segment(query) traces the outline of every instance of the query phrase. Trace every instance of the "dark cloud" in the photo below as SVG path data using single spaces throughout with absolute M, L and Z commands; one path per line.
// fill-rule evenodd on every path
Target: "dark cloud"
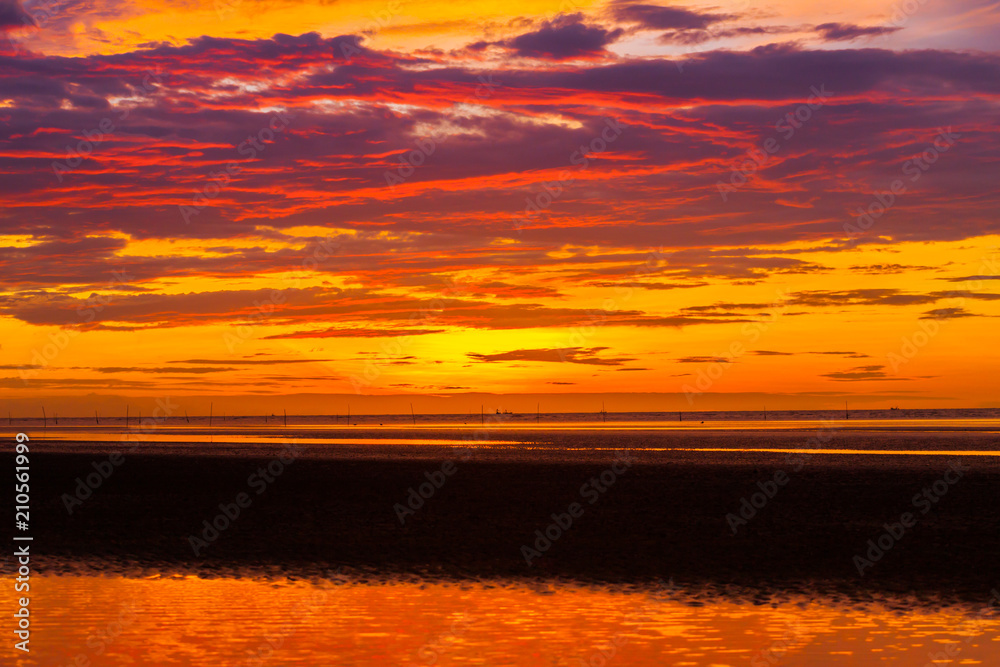
M 467 357 L 480 362 L 516 361 L 543 362 L 564 362 L 589 365 L 612 366 L 620 366 L 635 359 L 627 357 L 600 357 L 600 353 L 610 348 L 604 347 L 585 348 L 577 347 L 569 348 L 556 348 L 522 349 L 501 353 L 490 354 L 468 353 Z
M 273 339 L 333 338 L 373 338 L 428 335 L 445 332 L 445 329 L 418 328 L 403 328 L 345 327 L 341 326 L 317 330 L 299 331 L 272 335 L 263 337 L 264 340 Z
M 99 373 L 133 373 L 131 372 L 158 374 L 180 375 L 187 374 L 205 374 L 230 371 L 235 370 L 231 367 L 207 367 L 185 368 L 153 367 L 75 367 L 84 370 L 92 370 Z
M 944 320 L 971 317 L 977 317 L 978 315 L 960 307 L 946 307 L 927 311 L 920 316 L 920 319 L 940 319 Z
M 849 358 L 867 358 L 871 355 L 857 352 L 843 351 L 822 351 L 818 352 L 809 352 L 809 354 L 822 355 L 843 356 Z
M 816 30 L 825 41 L 848 41 L 863 37 L 869 37 L 893 33 L 902 29 L 901 27 L 889 26 L 861 26 L 852 24 L 838 23 L 826 23 L 817 26 Z
M 678 363 L 729 363 L 733 360 L 725 357 L 711 356 L 688 356 L 673 360 Z
M 631 2 L 624 0 L 618 0 L 609 7 L 611 15 L 617 22 L 636 24 L 643 29 L 656 30 L 676 30 L 687 31 L 704 30 L 714 23 L 735 18 L 735 15 L 704 13 L 680 7 L 664 6 Z
M 258 360 L 248 359 L 223 360 L 201 359 L 174 360 L 166 363 L 185 364 L 198 364 L 213 365 L 217 364 L 236 365 L 279 365 L 288 364 L 311 363 L 329 362 L 334 360 L 328 359 L 306 359 L 302 358 L 294 359 L 282 359 L 277 359 Z
M 0 32 L 8 31 L 12 29 L 28 26 L 35 26 L 36 24 L 32 18 L 23 8 L 18 0 L 0 0 Z
M 941 280 L 946 280 L 950 282 L 964 282 L 971 281 L 994 280 L 1000 280 L 1000 275 L 973 275 L 969 276 L 965 276 L 948 278 L 941 278 Z
M 538 30 L 520 35 L 501 43 L 519 56 L 560 60 L 596 57 L 605 54 L 605 48 L 625 34 L 622 29 L 606 29 L 602 27 L 584 24 L 582 14 L 560 16 L 544 23 Z
M 851 266 L 849 270 L 861 273 L 878 275 L 895 274 L 913 271 L 927 271 L 940 269 L 940 267 L 923 266 L 915 265 L 887 264 L 876 264 L 872 265 L 859 265 Z
M 820 376 L 839 381 L 869 381 L 892 380 L 907 380 L 911 378 L 894 377 L 888 374 L 884 371 L 885 365 L 868 365 L 855 367 L 845 371 L 828 373 Z
M 929 293 L 911 293 L 891 288 L 874 288 L 842 291 L 817 291 L 799 292 L 790 296 L 786 303 L 793 305 L 800 305 L 824 307 L 829 306 L 864 305 L 899 306 L 930 304 L 946 298 L 966 298 L 989 301 L 1000 300 L 1000 294 L 963 291 L 937 291 Z

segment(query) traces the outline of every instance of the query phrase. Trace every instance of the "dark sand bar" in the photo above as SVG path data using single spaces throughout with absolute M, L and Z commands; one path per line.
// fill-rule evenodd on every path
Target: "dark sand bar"
M 575 452 L 559 446 L 561 438 L 517 437 L 535 444 L 495 445 L 470 450 L 431 446 L 384 446 L 371 441 L 340 447 L 300 446 L 301 453 L 263 488 L 249 477 L 274 462 L 280 443 L 252 456 L 214 455 L 208 443 L 196 454 L 156 453 L 156 442 L 126 455 L 114 473 L 68 514 L 65 497 L 112 452 L 123 450 L 119 443 L 92 445 L 88 454 L 47 453 L 41 441 L 33 441 L 32 461 L 34 549 L 40 571 L 185 572 L 210 576 L 271 573 L 311 579 L 338 567 L 354 576 L 378 579 L 419 577 L 450 580 L 535 580 L 646 586 L 671 579 L 690 590 L 761 599 L 797 594 L 833 596 L 862 601 L 887 597 L 919 604 L 982 603 L 1000 583 L 1000 456 L 981 455 L 996 443 L 993 433 L 837 433 L 825 449 L 914 450 L 906 454 L 811 454 L 797 472 L 791 455 L 759 448 L 799 448 L 809 433 L 572 434 Z M 861 576 L 855 560 L 908 511 L 917 521 Z M 196 556 L 189 537 L 197 534 L 243 492 L 251 503 Z M 583 510 L 529 566 L 522 551 L 576 501 Z M 444 467 L 452 473 L 401 525 L 399 514 L 410 493 Z M 740 513 L 741 500 L 763 490 L 775 492 L 733 535 L 731 515 Z M 632 460 L 600 493 L 581 488 L 608 471 L 625 448 Z M 957 465 L 961 464 L 935 502 L 913 500 Z M 769 485 L 779 471 L 789 476 L 777 489 Z

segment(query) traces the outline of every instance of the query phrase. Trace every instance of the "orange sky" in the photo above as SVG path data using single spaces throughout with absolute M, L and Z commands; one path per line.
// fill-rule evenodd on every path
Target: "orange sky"
M 664 392 L 696 409 L 749 409 L 747 394 L 787 397 L 787 407 L 838 407 L 851 396 L 875 406 L 997 406 L 995 317 L 1000 315 L 1000 231 L 997 220 L 998 9 L 984 2 L 918 3 L 912 13 L 891 2 L 660 3 L 604 2 L 449 3 L 399 0 L 314 4 L 227 0 L 191 5 L 125 0 L 54 4 L 2 1 L 0 84 L 0 263 L 0 397 L 21 405 L 54 397 L 86 414 L 99 396 L 159 397 L 309 394 L 428 395 Z

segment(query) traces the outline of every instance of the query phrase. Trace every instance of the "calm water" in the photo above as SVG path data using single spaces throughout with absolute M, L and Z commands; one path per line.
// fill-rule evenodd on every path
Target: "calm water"
M 1000 664 L 1000 622 L 957 608 L 894 609 L 891 602 L 864 605 L 790 599 L 776 604 L 739 603 L 720 598 L 693 599 L 668 584 L 645 590 L 527 586 L 514 583 L 453 585 L 425 582 L 364 582 L 345 578 L 314 582 L 228 578 L 161 577 L 39 576 L 32 580 L 34 627 L 30 660 L 13 656 L 8 641 L 3 648 L 4 665 L 147 665 L 324 665 L 521 665 L 525 666 L 678 665 L 714 666 L 809 665 L 928 665 L 932 655 L 953 646 L 954 664 Z M 1 598 L 5 609 L 13 602 L 6 586 Z
M 659 665 L 722 666 L 892 665 L 928 667 L 950 650 L 952 665 L 1000 665 L 1000 620 L 978 615 L 979 607 L 897 597 L 874 602 L 821 596 L 748 599 L 733 591 L 681 589 L 667 585 L 624 588 L 506 580 L 453 583 L 339 575 L 315 581 L 230 576 L 204 579 L 189 575 L 124 576 L 120 571 L 87 573 L 42 562 L 32 576 L 32 652 L 28 658 L 13 652 L 11 634 L 0 649 L 0 665 L 78 666 L 170 665 L 273 666 L 428 665 L 550 666 Z M 736 459 L 751 454 L 809 450 L 836 458 L 847 452 L 864 452 L 848 460 L 876 466 L 884 459 L 918 459 L 942 453 L 997 457 L 1000 410 L 855 413 L 769 413 L 767 423 L 750 413 L 707 413 L 675 422 L 660 414 L 594 415 L 493 416 L 484 426 L 464 415 L 351 417 L 292 417 L 288 420 L 238 419 L 174 418 L 125 429 L 124 420 L 92 420 L 26 421 L 7 426 L 1 449 L 10 450 L 13 432 L 26 431 L 32 438 L 32 451 L 111 451 L 244 456 L 276 451 L 289 439 L 318 457 L 440 457 L 471 445 L 482 459 L 568 460 L 632 447 L 651 460 Z M 16 596 L 10 585 L 0 590 L 0 608 L 13 609 Z M 832 435 L 819 448 L 806 442 L 821 431 Z M 982 606 L 996 593 L 982 590 Z

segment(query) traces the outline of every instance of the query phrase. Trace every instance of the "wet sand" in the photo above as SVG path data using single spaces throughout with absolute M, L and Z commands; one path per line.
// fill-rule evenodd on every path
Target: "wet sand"
M 63 499 L 103 456 L 32 452 L 32 547 L 39 571 L 192 572 L 207 576 L 267 572 L 311 579 L 339 567 L 359 577 L 553 581 L 645 586 L 670 579 L 691 589 L 765 601 L 795 594 L 841 597 L 856 601 L 891 598 L 917 604 L 983 603 L 1000 583 L 999 457 L 815 455 L 796 473 L 784 454 L 747 451 L 642 454 L 626 467 L 620 463 L 612 486 L 580 488 L 610 470 L 615 451 L 551 461 L 538 454 L 505 457 L 503 449 L 480 451 L 463 462 L 455 450 L 399 447 L 376 454 L 368 445 L 366 457 L 347 447 L 344 456 L 300 457 L 263 487 L 248 478 L 275 458 L 133 453 L 70 515 Z M 854 559 L 907 511 L 918 521 L 861 577 Z M 727 517 L 779 470 L 790 478 L 734 535 Z M 220 514 L 219 503 L 232 504 L 244 492 L 250 505 L 195 556 L 189 539 Z M 970 467 L 924 515 L 913 503 L 913 496 L 935 483 L 958 457 Z M 527 565 L 521 546 L 537 547 L 535 531 L 553 524 L 552 514 L 568 514 L 574 501 L 584 510 L 569 526 Z M 401 525 L 397 507 L 448 459 L 456 468 Z M 962 436 L 952 435 L 944 447 L 961 449 Z M 991 437 L 972 438 L 974 447 L 983 447 Z

